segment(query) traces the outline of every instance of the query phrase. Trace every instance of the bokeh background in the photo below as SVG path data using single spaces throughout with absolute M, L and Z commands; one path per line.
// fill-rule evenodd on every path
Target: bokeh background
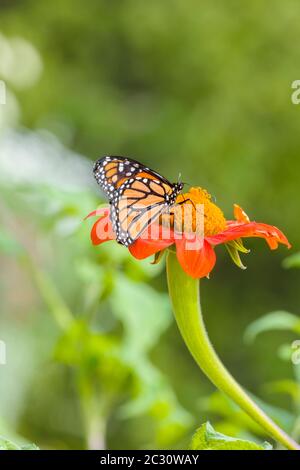
M 201 281 L 202 303 L 209 334 L 221 358 L 235 376 L 288 432 L 299 438 L 300 393 L 298 368 L 291 361 L 291 341 L 300 337 L 300 320 L 283 312 L 299 313 L 300 272 L 290 268 L 299 266 L 300 225 L 299 218 L 300 130 L 300 106 L 291 104 L 292 82 L 299 78 L 300 6 L 296 0 L 265 2 L 255 0 L 245 5 L 233 0 L 223 2 L 183 0 L 141 2 L 137 0 L 107 1 L 54 0 L 50 2 L 2 0 L 0 4 L 0 78 L 6 84 L 6 104 L 0 104 L 0 292 L 1 298 L 0 339 L 6 343 L 7 364 L 0 366 L 0 435 L 19 442 L 34 442 L 42 448 L 102 448 L 119 449 L 156 448 L 186 448 L 194 429 L 209 419 L 219 432 L 261 440 L 269 438 L 229 401 L 217 392 L 193 362 L 174 323 L 167 294 L 164 266 L 134 261 L 123 248 L 112 243 L 96 248 L 91 246 L 89 235 L 90 224 L 82 219 L 102 201 L 92 174 L 92 162 L 103 153 L 133 156 L 175 182 L 180 172 L 184 181 L 207 188 L 230 218 L 234 201 L 240 204 L 252 218 L 279 226 L 288 236 L 293 250 L 270 252 L 263 240 L 248 240 L 247 271 L 242 271 L 232 264 L 224 247 L 218 247 L 218 263 L 209 280 Z M 273 317 L 264 315 L 279 310 Z

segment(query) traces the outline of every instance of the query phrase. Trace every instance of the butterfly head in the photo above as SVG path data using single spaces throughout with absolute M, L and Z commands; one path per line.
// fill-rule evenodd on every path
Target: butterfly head
M 180 175 L 177 183 L 175 183 L 174 187 L 177 193 L 180 193 L 181 192 L 183 188 L 185 183 L 182 182 L 180 178 L 181 178 Z
M 173 185 L 173 190 L 168 200 L 168 204 L 171 205 L 175 204 L 178 194 L 181 192 L 185 184 L 180 181 L 179 181 Z
M 182 191 L 183 188 L 185 183 L 181 182 L 178 182 L 176 186 L 177 186 L 178 193 Z

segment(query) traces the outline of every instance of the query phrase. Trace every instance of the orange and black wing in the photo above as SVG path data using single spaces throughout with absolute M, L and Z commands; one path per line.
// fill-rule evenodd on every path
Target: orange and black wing
M 154 179 L 157 179 L 172 188 L 172 184 L 162 176 L 137 161 L 127 157 L 117 156 L 104 156 L 95 162 L 93 171 L 97 182 L 102 190 L 110 200 L 111 200 L 115 192 L 125 181 L 138 176 L 149 176 Z
M 169 210 L 175 202 L 178 194 L 182 188 L 182 183 L 172 184 L 159 174 L 138 162 L 134 160 L 124 157 L 107 156 L 98 160 L 95 164 L 94 169 L 94 173 L 97 181 L 102 189 L 108 197 L 111 205 L 111 217 L 113 228 L 118 242 L 126 246 L 131 245 L 144 231 L 152 223 L 165 211 Z

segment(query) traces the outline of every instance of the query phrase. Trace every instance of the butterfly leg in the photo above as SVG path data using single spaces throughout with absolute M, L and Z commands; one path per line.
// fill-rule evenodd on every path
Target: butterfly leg
M 187 202 L 191 202 L 191 203 L 196 211 L 196 207 L 194 203 L 191 199 L 187 198 L 185 199 L 184 197 L 184 200 L 178 203 L 175 204 L 177 205 L 181 205 Z
M 189 198 L 188 198 L 184 199 L 184 200 L 180 202 L 175 204 L 176 205 L 181 205 L 187 202 L 192 202 L 190 203 L 194 206 L 193 207 L 195 210 L 196 212 L 196 207 L 194 201 L 193 201 Z M 206 217 L 207 217 L 205 213 L 203 214 L 205 218 Z

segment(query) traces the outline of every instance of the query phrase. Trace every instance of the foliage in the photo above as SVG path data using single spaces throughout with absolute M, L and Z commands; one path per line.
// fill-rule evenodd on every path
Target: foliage
M 53 360 L 71 368 L 75 374 L 74 379 L 79 395 L 88 446 L 97 447 L 105 445 L 105 428 L 113 412 L 121 420 L 132 419 L 141 415 L 149 415 L 154 424 L 153 434 L 152 438 L 155 446 L 169 446 L 173 441 L 181 438 L 192 423 L 192 419 L 189 413 L 181 407 L 166 377 L 152 362 L 149 355 L 163 333 L 169 325 L 171 317 L 170 307 L 165 293 L 156 292 L 149 284 L 151 277 L 157 273 L 157 268 L 152 271 L 130 258 L 126 251 L 113 244 L 108 249 L 97 252 L 92 250 L 88 238 L 88 226 L 83 227 L 81 222 L 72 234 L 73 244 L 76 240 L 68 259 L 76 274 L 74 287 L 75 291 L 81 286 L 85 286 L 77 297 L 76 305 L 68 305 L 62 293 L 60 283 L 50 277 L 24 246 L 24 240 L 16 241 L 11 234 L 1 237 L 1 247 L 6 254 L 15 256 L 33 281 L 59 330 L 54 344 Z M 48 236 L 60 221 L 68 216 L 68 201 L 62 206 L 63 194 L 57 194 L 59 204 L 58 209 L 60 216 L 52 218 L 52 228 L 47 222 L 47 204 L 54 204 L 53 192 L 49 199 L 46 190 L 43 194 L 42 207 L 46 215 L 39 214 L 38 222 L 42 231 L 47 230 Z M 30 209 L 23 202 L 22 210 L 29 210 L 34 218 L 34 211 L 39 211 L 40 199 L 33 205 L 30 197 Z M 74 198 L 72 214 L 83 213 L 83 209 L 76 206 L 76 201 L 82 204 L 83 198 Z M 25 196 L 31 196 L 27 188 Z M 60 243 L 66 238 L 59 236 Z
M 247 342 L 251 342 L 255 340 L 256 336 L 261 333 L 272 330 L 288 330 L 300 334 L 300 318 L 295 315 L 288 312 L 282 311 L 276 311 L 263 316 L 248 326 L 245 335 L 245 339 Z
M 300 268 L 300 253 L 295 253 L 290 256 L 285 258 L 283 261 L 283 267 L 288 268 L 286 269 L 293 268 Z
M 199 427 L 194 435 L 190 444 L 190 449 L 193 450 L 271 450 L 272 446 L 266 442 L 262 444 L 258 444 L 247 440 L 234 438 L 230 437 L 216 431 L 209 422 L 207 422 Z
M 275 380 L 264 385 L 265 391 L 269 394 L 276 394 L 289 396 L 292 401 L 294 410 L 294 416 L 292 428 L 292 432 L 296 438 L 299 438 L 300 396 L 300 372 L 299 349 L 300 343 L 298 339 L 300 330 L 300 320 L 298 316 L 284 311 L 277 311 L 265 315 L 249 325 L 246 331 L 245 336 L 248 342 L 253 342 L 258 335 L 267 331 L 278 330 L 287 330 L 297 335 L 296 340 L 289 343 L 282 344 L 278 349 L 278 355 L 280 359 L 293 364 L 293 379 L 287 379 Z
M 217 391 L 208 396 L 199 400 L 199 409 L 205 410 L 208 412 L 214 417 L 215 423 L 219 431 L 237 437 L 241 437 L 249 439 L 253 438 L 254 435 L 261 438 L 264 434 L 260 426 L 259 426 L 244 413 L 229 399 L 223 394 Z M 256 396 L 252 396 L 261 408 L 275 421 L 283 428 L 289 432 L 292 430 L 294 422 L 294 417 L 292 413 L 277 406 L 271 405 L 263 401 Z
M 0 450 L 39 450 L 39 448 L 34 444 L 30 444 L 18 445 L 8 440 L 1 437 L 0 438 Z

